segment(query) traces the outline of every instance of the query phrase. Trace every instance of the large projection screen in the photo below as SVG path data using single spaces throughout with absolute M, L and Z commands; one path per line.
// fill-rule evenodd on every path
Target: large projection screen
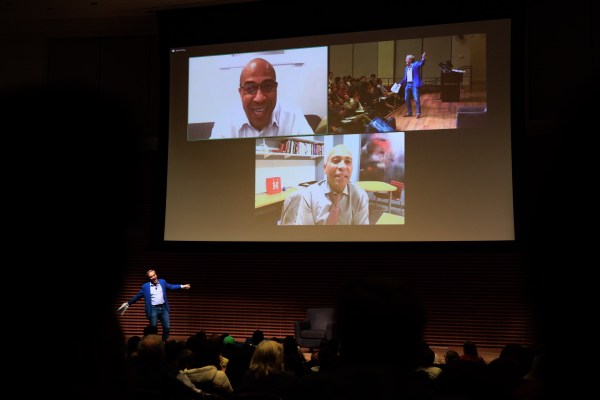
M 511 25 L 510 18 L 483 21 L 248 42 L 169 48 L 169 72 L 168 141 L 164 233 L 163 239 L 168 242 L 266 242 L 327 241 L 396 242 L 508 241 L 515 240 L 511 146 L 511 106 L 510 101 Z M 419 59 L 424 51 L 427 60 L 423 69 L 424 87 L 421 95 L 423 111 L 421 119 L 396 118 L 403 127 L 379 135 L 392 144 L 394 155 L 388 166 L 396 167 L 394 174 L 387 173 L 385 178 L 366 178 L 367 162 L 364 152 L 372 132 L 349 130 L 335 133 L 328 101 L 329 75 L 359 77 L 374 74 L 388 86 L 403 80 L 405 55 L 412 54 Z M 213 123 L 229 113 L 239 113 L 242 107 L 239 91 L 241 71 L 246 62 L 256 56 L 268 60 L 276 68 L 278 101 L 292 103 L 306 115 L 317 115 L 322 124 L 317 131 L 265 137 L 221 138 L 218 132 L 210 132 Z M 281 210 L 286 197 L 323 178 L 327 154 L 336 144 L 345 144 L 353 153 L 353 171 L 349 181 L 368 189 L 370 218 L 369 225 L 287 225 L 282 223 Z M 381 193 L 365 184 L 364 180 L 387 182 L 401 180 L 403 188 L 398 198 L 389 199 L 385 188 Z M 473 104 L 479 105 L 478 123 L 472 126 L 458 127 L 458 108 Z M 285 153 L 288 145 L 312 148 L 307 154 Z M 453 84 L 444 81 L 451 75 L 460 77 L 456 100 Z M 400 104 L 405 96 L 402 89 L 398 94 Z

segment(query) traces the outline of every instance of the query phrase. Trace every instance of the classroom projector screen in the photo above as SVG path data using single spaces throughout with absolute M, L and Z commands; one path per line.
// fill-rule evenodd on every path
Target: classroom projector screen
M 511 25 L 510 18 L 460 23 L 245 42 L 169 48 L 168 138 L 164 240 L 190 242 L 395 242 L 514 241 L 510 95 Z M 420 111 L 415 101 L 413 86 L 419 86 Z M 408 85 L 410 109 L 406 100 L 407 81 L 415 80 Z M 337 198 L 328 192 L 342 192 Z

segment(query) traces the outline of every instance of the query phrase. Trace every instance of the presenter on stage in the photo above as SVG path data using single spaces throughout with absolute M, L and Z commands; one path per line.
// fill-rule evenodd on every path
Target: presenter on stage
M 408 54 L 405 59 L 406 66 L 405 69 L 405 74 L 403 79 L 400 83 L 400 85 L 405 85 L 405 95 L 406 113 L 404 117 L 412 117 L 411 94 L 415 102 L 416 114 L 416 118 L 420 118 L 421 116 L 420 88 L 424 85 L 422 75 L 422 69 L 426 60 L 426 53 L 423 52 L 420 61 L 415 61 L 415 56 L 411 54 Z
M 169 284 L 163 279 L 159 279 L 155 270 L 151 269 L 146 272 L 149 282 L 144 283 L 141 287 L 139 292 L 128 301 L 121 306 L 118 310 L 123 314 L 129 306 L 133 304 L 143 297 L 145 301 L 145 313 L 151 325 L 156 327 L 159 319 L 162 327 L 162 339 L 166 342 L 169 336 L 170 328 L 169 312 L 170 312 L 166 294 L 167 290 L 184 289 L 191 289 L 191 284 Z

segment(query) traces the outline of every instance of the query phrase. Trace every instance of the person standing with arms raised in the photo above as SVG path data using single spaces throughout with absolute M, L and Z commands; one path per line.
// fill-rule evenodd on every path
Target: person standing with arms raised
M 145 313 L 152 326 L 157 327 L 159 319 L 162 327 L 162 339 L 166 342 L 169 336 L 170 330 L 170 320 L 169 316 L 170 310 L 166 294 L 167 290 L 186 289 L 191 289 L 191 284 L 169 284 L 163 279 L 159 279 L 155 270 L 150 268 L 146 274 L 149 281 L 143 284 L 137 294 L 119 308 L 123 313 L 130 306 L 143 297 L 145 301 Z
M 413 114 L 410 100 L 411 96 L 414 98 L 416 111 L 416 118 L 420 118 L 421 114 L 420 89 L 423 85 L 422 74 L 422 68 L 426 60 L 426 54 L 424 51 L 420 61 L 415 61 L 415 57 L 410 54 L 406 56 L 405 60 L 406 64 L 404 77 L 400 84 L 405 86 L 405 100 L 407 111 L 404 117 L 411 117 Z

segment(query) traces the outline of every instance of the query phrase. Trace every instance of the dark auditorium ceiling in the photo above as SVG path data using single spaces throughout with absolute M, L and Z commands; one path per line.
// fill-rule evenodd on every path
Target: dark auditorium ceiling
M 114 21 L 116 30 L 129 26 L 129 31 L 152 29 L 156 12 L 162 10 L 201 6 L 241 3 L 261 0 L 0 0 L 0 34 L 16 32 L 25 33 L 73 33 L 98 30 L 101 25 L 103 30 L 111 30 L 107 26 L 106 21 Z
M 141 16 L 151 14 L 159 10 L 198 6 L 244 2 L 244 0 L 90 0 L 86 1 L 78 0 L 0 0 L 0 13 L 3 17 L 14 18 L 25 21 L 32 20 L 87 18 L 115 17 L 124 16 Z

